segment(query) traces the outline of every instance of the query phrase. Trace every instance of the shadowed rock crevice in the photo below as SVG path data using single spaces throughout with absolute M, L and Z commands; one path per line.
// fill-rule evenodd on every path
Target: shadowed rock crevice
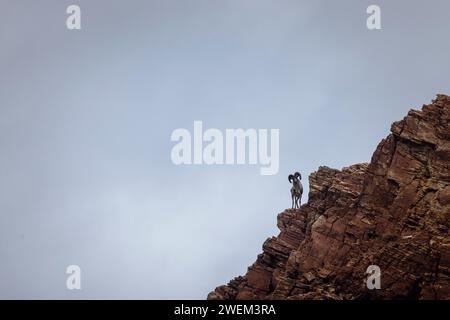
M 244 276 L 237 277 L 225 285 L 218 287 L 208 295 L 208 299 L 419 299 L 450 299 L 450 116 L 450 96 L 439 95 L 431 104 L 423 106 L 421 111 L 411 110 L 403 120 L 393 123 L 390 135 L 379 143 L 369 163 L 353 165 L 339 170 L 321 167 L 309 176 L 309 201 L 298 209 L 288 209 L 278 215 L 277 222 L 280 234 L 264 241 L 263 251 Z M 379 265 L 381 273 L 381 290 L 368 290 L 366 286 L 366 268 L 372 264 Z

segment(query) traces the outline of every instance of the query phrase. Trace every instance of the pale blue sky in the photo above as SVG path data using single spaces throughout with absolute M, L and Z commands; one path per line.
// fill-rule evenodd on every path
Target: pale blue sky
M 205 0 L 179 1 L 62 1 L 0 0 L 0 298 L 203 298 L 215 287 L 243 273 L 261 251 L 261 245 L 266 238 L 277 234 L 276 215 L 290 205 L 288 174 L 295 170 L 302 173 L 307 193 L 307 176 L 322 164 L 337 168 L 369 160 L 378 142 L 388 134 L 391 122 L 401 119 L 409 109 L 430 102 L 437 93 L 448 93 L 450 81 L 449 1 L 439 1 L 330 1 Z M 170 133 L 177 128 L 192 128 L 194 120 L 202 120 L 205 127 L 225 128 L 280 128 L 280 172 L 274 176 L 259 176 L 259 166 L 174 166 L 170 160 Z M 76 3 L 82 9 L 82 31 L 68 31 L 65 26 L 66 6 Z M 82 268 L 82 291 L 67 291 L 65 267 L 76 263 Z M 382 30 L 370 31 L 366 28 L 366 7 L 375 2 L 382 9 Z

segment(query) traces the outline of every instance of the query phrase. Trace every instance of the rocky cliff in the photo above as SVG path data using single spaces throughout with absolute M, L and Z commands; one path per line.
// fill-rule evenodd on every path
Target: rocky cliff
M 234 279 L 210 293 L 207 299 L 432 299 L 450 299 L 450 116 L 450 96 L 439 95 L 431 104 L 423 106 L 421 111 L 411 110 L 403 120 L 392 124 L 391 134 L 380 142 L 369 164 L 357 164 L 339 170 L 321 167 L 309 176 L 310 193 L 308 202 L 299 209 L 288 209 L 278 215 L 279 236 L 266 239 L 263 245 L 263 251 L 245 275 Z M 381 289 L 369 290 L 366 285 L 367 276 L 366 271 L 369 265 L 378 265 L 381 271 Z

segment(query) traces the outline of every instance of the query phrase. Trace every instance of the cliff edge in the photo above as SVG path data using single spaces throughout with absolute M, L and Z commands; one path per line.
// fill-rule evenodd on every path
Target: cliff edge
M 309 176 L 309 201 L 298 209 L 288 209 L 277 216 L 279 235 L 266 240 L 263 245 L 263 251 L 244 276 L 240 276 L 210 292 L 207 299 L 335 299 L 339 300 L 356 299 L 450 299 L 450 96 L 439 95 L 431 104 L 423 106 L 421 111 L 411 110 L 403 120 L 392 124 L 391 134 L 380 142 L 369 164 L 357 164 L 338 170 L 322 166 Z M 369 290 L 366 285 L 366 271 L 369 265 L 378 265 L 381 271 L 381 289 Z

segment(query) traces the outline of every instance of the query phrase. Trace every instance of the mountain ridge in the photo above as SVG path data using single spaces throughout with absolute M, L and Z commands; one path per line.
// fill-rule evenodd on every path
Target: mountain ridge
M 352 299 L 450 299 L 450 96 L 439 94 L 431 104 L 424 105 L 421 110 L 410 110 L 403 119 L 392 124 L 390 134 L 378 144 L 370 162 L 352 165 L 339 170 L 322 166 L 309 176 L 309 201 L 298 209 L 288 209 L 277 215 L 278 236 L 269 238 L 263 244 L 263 251 L 244 276 L 237 277 L 208 294 L 208 299 L 296 299 L 300 300 L 319 299 L 347 300 Z M 367 277 L 366 269 L 372 265 L 380 266 L 381 274 L 381 289 L 369 290 L 366 285 Z

